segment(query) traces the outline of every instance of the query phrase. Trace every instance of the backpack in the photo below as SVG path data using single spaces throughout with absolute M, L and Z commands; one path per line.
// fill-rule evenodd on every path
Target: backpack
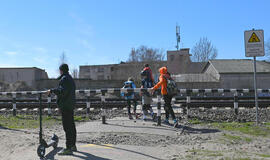
M 125 81 L 123 89 L 124 88 L 132 88 L 132 83 L 128 83 L 126 82 Z M 132 96 L 133 93 L 131 92 L 126 92 L 128 93 L 124 93 L 124 96 L 128 97 Z
M 170 96 L 174 96 L 178 94 L 178 88 L 176 83 L 171 77 L 167 78 L 166 76 L 163 77 L 166 79 L 167 83 L 167 94 Z

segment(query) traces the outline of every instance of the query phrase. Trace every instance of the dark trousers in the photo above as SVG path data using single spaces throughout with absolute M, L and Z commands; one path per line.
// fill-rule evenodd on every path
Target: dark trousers
M 63 110 L 61 111 L 62 115 L 62 120 L 63 128 L 65 132 L 66 138 L 66 148 L 69 149 L 73 146 L 75 146 L 76 142 L 76 129 L 74 119 L 74 111 L 72 110 Z
M 127 102 L 128 107 L 127 105 L 128 113 L 128 114 L 132 114 L 131 113 L 130 109 L 131 111 L 131 104 L 133 100 L 134 110 L 134 112 L 136 112 L 137 102 L 138 101 L 134 100 L 128 99 Z
M 148 112 L 146 111 L 151 110 L 151 104 L 145 104 L 142 106 L 142 110 Z
M 165 103 L 164 107 L 166 118 L 167 119 L 169 119 L 169 116 L 171 113 L 172 119 L 175 119 L 175 115 L 171 105 L 172 97 L 172 96 L 165 95 L 163 96 Z

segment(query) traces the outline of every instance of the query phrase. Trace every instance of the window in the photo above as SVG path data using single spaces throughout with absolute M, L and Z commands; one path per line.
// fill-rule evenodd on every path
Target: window
M 104 75 L 100 75 L 96 78 L 99 80 L 104 80 Z
M 99 67 L 98 70 L 98 72 L 104 72 L 104 68 L 103 67 Z
M 170 55 L 170 61 L 173 61 L 174 59 L 174 55 Z

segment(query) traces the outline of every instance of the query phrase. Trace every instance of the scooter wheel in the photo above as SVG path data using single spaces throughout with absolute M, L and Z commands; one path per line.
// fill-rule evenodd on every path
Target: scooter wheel
M 37 151 L 38 156 L 42 158 L 45 156 L 45 151 L 46 147 L 42 145 L 39 145 Z
M 58 145 L 58 142 L 55 142 L 53 146 L 54 149 L 57 149 Z

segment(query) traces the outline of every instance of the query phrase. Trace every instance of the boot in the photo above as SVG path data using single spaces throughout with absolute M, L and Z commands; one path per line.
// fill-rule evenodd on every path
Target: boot
M 162 122 L 165 123 L 163 124 L 170 125 L 170 123 L 168 119 L 166 119 Z
M 178 123 L 177 119 L 174 119 L 174 127 L 177 128 L 178 127 Z
M 133 118 L 131 114 L 128 115 L 128 116 L 130 120 L 133 120 Z

